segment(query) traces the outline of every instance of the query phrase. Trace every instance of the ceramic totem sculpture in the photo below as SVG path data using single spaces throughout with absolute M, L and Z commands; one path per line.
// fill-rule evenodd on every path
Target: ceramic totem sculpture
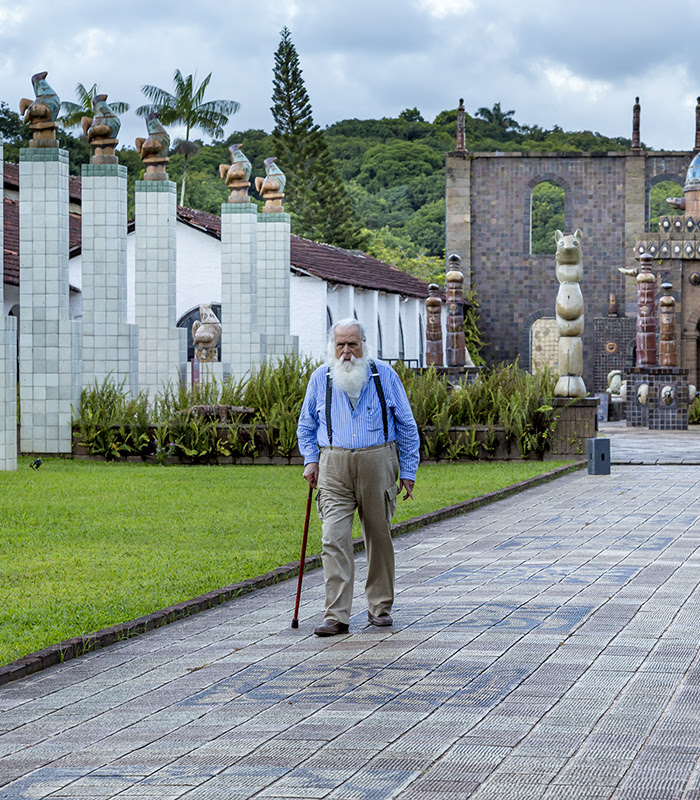
M 117 136 L 121 124 L 119 118 L 107 103 L 107 94 L 95 95 L 92 102 L 94 117 L 82 117 L 81 126 L 92 149 L 91 164 L 115 164 L 119 162 L 115 153 L 115 149 L 118 142 Z
M 200 321 L 194 321 L 192 328 L 193 343 L 197 360 L 201 362 L 217 362 L 217 346 L 222 334 L 222 327 L 218 318 L 211 308 L 211 304 L 201 304 L 200 309 Z
M 665 293 L 659 301 L 659 324 L 660 328 L 659 345 L 659 366 L 677 367 L 676 318 L 676 300 L 670 293 L 672 283 L 663 283 L 662 288 Z
M 464 276 L 460 269 L 461 260 L 458 255 L 453 254 L 448 258 L 448 271 L 446 275 L 447 307 L 448 312 L 446 328 L 446 358 L 447 366 L 464 366 L 467 362 L 464 332 L 463 287 Z
M 147 168 L 143 180 L 168 180 L 167 167 L 169 156 L 170 138 L 166 130 L 159 120 L 158 112 L 152 112 L 146 115 L 148 138 L 136 138 L 135 143 L 136 149 Z
M 20 113 L 24 115 L 24 120 L 29 126 L 32 132 L 33 137 L 29 147 L 56 147 L 56 120 L 60 109 L 61 101 L 57 94 L 45 80 L 48 74 L 45 70 L 32 76 L 31 80 L 36 97 L 34 101 L 24 98 L 20 100 Z
M 263 209 L 263 213 L 279 213 L 283 212 L 284 189 L 286 184 L 286 177 L 279 167 L 274 163 L 277 158 L 273 156 L 265 159 L 264 163 L 266 170 L 266 177 L 256 177 L 255 185 L 257 191 L 265 202 Z
M 249 180 L 252 169 L 251 163 L 240 148 L 241 144 L 234 144 L 229 148 L 231 159 L 231 165 L 221 164 L 219 168 L 220 175 L 225 181 L 226 185 L 230 190 L 229 203 L 236 203 L 249 202 L 248 191 L 250 184 Z
M 556 319 L 559 335 L 559 377 L 553 393 L 558 397 L 586 397 L 587 391 L 582 377 L 583 369 L 582 335 L 584 327 L 584 305 L 580 285 L 583 274 L 581 247 L 582 231 L 578 228 L 573 235 L 565 235 L 557 229 L 555 236 L 557 246 L 556 257 L 556 276 L 560 283 L 556 301 Z
M 645 253 L 640 256 L 640 267 L 636 276 L 637 288 L 637 330 L 636 337 L 637 359 L 637 366 L 655 366 L 657 362 L 657 351 L 656 342 L 657 324 L 655 314 L 655 297 L 656 278 L 652 271 L 652 255 Z
M 442 325 L 441 321 L 442 317 L 442 301 L 439 295 L 439 286 L 436 284 L 430 284 L 428 288 L 429 295 L 426 301 L 427 320 L 426 343 L 426 364 L 429 366 L 443 366 L 443 348 Z

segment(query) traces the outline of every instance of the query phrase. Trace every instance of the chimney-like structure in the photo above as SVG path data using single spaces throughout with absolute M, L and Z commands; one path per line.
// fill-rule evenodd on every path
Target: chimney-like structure
M 639 102 L 640 98 L 636 96 L 633 108 L 633 120 L 632 143 L 631 150 L 641 150 L 640 127 L 640 117 L 641 107 Z
M 464 101 L 461 97 L 457 111 L 457 125 L 456 148 L 456 152 L 466 152 L 466 138 L 465 133 L 466 129 Z

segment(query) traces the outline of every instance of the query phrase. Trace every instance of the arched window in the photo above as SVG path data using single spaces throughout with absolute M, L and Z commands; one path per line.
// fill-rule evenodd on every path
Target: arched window
M 670 216 L 683 215 L 682 211 L 670 205 L 665 201 L 670 197 L 683 198 L 683 187 L 675 181 L 669 180 L 665 180 L 654 184 L 649 191 L 648 206 L 649 217 L 648 228 L 649 232 L 658 232 L 660 219 L 665 216 Z
M 333 324 L 333 317 L 330 309 L 327 305 L 326 309 L 327 315 L 327 333 L 329 333 L 331 328 Z
M 177 328 L 185 328 L 187 332 L 187 359 L 189 363 L 194 357 L 194 348 L 192 330 L 193 321 L 200 321 L 199 304 L 183 315 L 177 323 Z M 221 319 L 221 304 L 213 302 L 211 308 L 220 321 Z M 217 361 L 221 361 L 221 340 L 217 346 Z
M 531 205 L 530 254 L 535 255 L 550 255 L 556 253 L 556 245 L 554 234 L 556 230 L 564 230 L 565 225 L 564 210 L 565 193 L 564 188 L 550 180 L 539 182 L 533 189 L 531 195 Z
M 402 360 L 405 358 L 405 344 L 403 327 L 401 318 L 399 315 L 399 359 Z
M 530 371 L 534 374 L 546 367 L 556 371 L 559 365 L 558 358 L 558 351 L 559 333 L 555 318 L 541 317 L 532 324 L 530 331 Z
M 381 321 L 379 315 L 377 317 L 377 358 L 382 359 L 383 355 L 383 349 L 382 330 Z

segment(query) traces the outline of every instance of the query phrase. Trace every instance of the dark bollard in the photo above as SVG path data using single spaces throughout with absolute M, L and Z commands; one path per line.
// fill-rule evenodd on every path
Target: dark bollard
M 605 475 L 610 474 L 610 439 L 606 438 L 591 438 L 587 440 L 588 444 L 588 475 Z

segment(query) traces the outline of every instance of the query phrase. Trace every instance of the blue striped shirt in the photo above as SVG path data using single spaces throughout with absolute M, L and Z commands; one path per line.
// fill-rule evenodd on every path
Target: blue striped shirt
M 368 366 L 368 380 L 363 388 L 354 411 L 351 406 L 347 393 L 332 386 L 331 419 L 334 446 L 350 449 L 358 449 L 380 445 L 385 442 L 381 406 L 374 382 Z M 409 480 L 415 480 L 419 459 L 420 442 L 416 424 L 403 386 L 397 374 L 390 365 L 375 359 L 387 405 L 388 429 L 388 440 L 397 442 L 401 472 L 399 477 Z M 300 452 L 304 457 L 304 464 L 319 462 L 319 447 L 329 446 L 325 409 L 326 403 L 326 378 L 328 367 L 325 363 L 312 374 L 307 389 L 299 420 L 297 432 Z

